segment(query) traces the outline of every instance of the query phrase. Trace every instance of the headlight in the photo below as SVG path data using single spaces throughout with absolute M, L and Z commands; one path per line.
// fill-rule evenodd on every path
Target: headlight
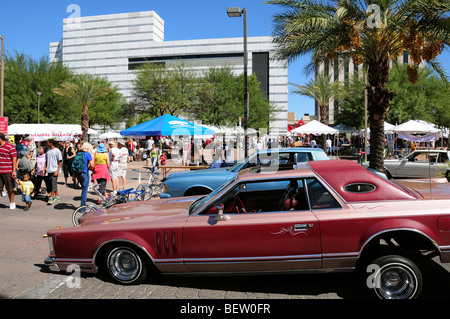
M 50 250 L 49 254 L 51 255 L 55 255 L 54 245 L 53 241 L 53 237 L 52 236 L 48 236 L 49 252 Z

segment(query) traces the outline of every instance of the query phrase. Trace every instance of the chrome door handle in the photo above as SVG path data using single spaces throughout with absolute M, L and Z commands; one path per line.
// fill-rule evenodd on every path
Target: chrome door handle
M 295 224 L 294 226 L 294 230 L 297 231 L 306 230 L 313 227 L 313 224 Z

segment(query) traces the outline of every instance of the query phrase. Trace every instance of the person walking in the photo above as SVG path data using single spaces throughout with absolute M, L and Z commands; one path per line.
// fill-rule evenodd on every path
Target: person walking
M 16 208 L 14 197 L 14 179 L 16 178 L 17 164 L 17 153 L 15 148 L 12 144 L 8 142 L 4 134 L 0 132 L 0 190 L 2 190 L 4 186 L 9 196 L 10 206 L 8 207 L 12 210 Z
M 122 184 L 124 190 L 126 186 L 126 176 L 128 157 L 128 150 L 125 145 L 125 141 L 122 139 L 118 139 L 117 143 L 118 143 L 119 152 L 118 161 L 118 177 L 122 180 Z
M 48 150 L 46 154 L 46 169 L 51 186 L 51 190 L 49 199 L 47 203 L 51 205 L 55 202 L 60 200 L 57 183 L 59 173 L 61 169 L 62 165 L 62 160 L 63 160 L 61 151 L 56 147 L 57 143 L 55 139 L 47 140 Z
M 47 174 L 46 169 L 46 157 L 45 150 L 44 146 L 39 146 L 38 151 L 38 153 L 36 159 L 35 169 L 34 170 L 36 175 L 34 191 L 32 197 L 33 198 L 34 198 L 40 193 L 40 189 L 43 181 L 45 182 L 47 192 L 50 190 L 51 188 Z M 51 196 L 47 193 L 48 197 Z
M 88 142 L 84 142 L 78 151 L 72 163 L 72 168 L 75 175 L 82 188 L 81 199 L 81 206 L 86 205 L 87 200 L 87 196 L 90 180 L 89 168 L 94 166 L 93 158 L 90 152 L 92 147 Z
M 31 193 L 33 192 L 34 186 L 30 179 L 31 178 L 31 174 L 27 172 L 23 174 L 22 179 L 19 183 L 19 184 L 22 188 L 22 202 L 24 202 L 26 206 L 25 205 L 24 211 L 26 211 L 30 209 L 32 204 L 31 199 Z
M 109 172 L 112 184 L 113 194 L 112 192 L 111 196 L 115 196 L 116 195 L 119 188 L 118 165 L 120 150 L 118 149 L 114 140 L 110 140 L 109 143 L 110 148 L 109 155 L 109 159 L 110 163 Z
M 110 165 L 108 150 L 104 143 L 100 143 L 97 147 L 94 156 L 94 168 L 92 178 L 93 182 L 95 179 L 99 185 L 99 191 L 106 199 L 106 186 L 110 179 L 110 175 L 109 171 Z M 97 203 L 100 204 L 102 198 L 98 197 Z
M 152 150 L 150 151 L 150 155 L 152 163 L 152 167 L 151 170 L 153 172 L 155 172 L 157 167 L 158 162 L 158 158 L 159 154 L 158 149 L 157 149 L 155 144 L 152 145 Z
M 72 166 L 73 157 L 74 158 L 76 153 L 75 152 L 71 145 L 70 141 L 65 141 L 62 153 L 63 161 L 63 170 L 65 181 L 65 185 L 68 186 L 67 180 L 68 181 L 68 176 L 72 177 L 72 181 L 74 184 L 76 183 L 74 173 L 73 175 Z

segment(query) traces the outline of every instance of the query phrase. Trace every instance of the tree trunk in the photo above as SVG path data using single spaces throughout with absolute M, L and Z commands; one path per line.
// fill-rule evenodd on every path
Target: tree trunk
M 384 173 L 384 153 L 385 143 L 384 122 L 390 106 L 390 102 L 394 96 L 393 91 L 388 90 L 386 86 L 389 80 L 389 60 L 386 56 L 382 61 L 378 61 L 368 64 L 368 110 L 370 133 L 370 146 L 369 167 Z
M 88 138 L 89 120 L 89 110 L 88 105 L 83 105 L 82 111 L 81 122 L 82 135 L 82 139 L 84 142 L 88 142 Z
M 320 122 L 326 125 L 328 125 L 327 116 L 326 112 L 327 114 L 328 105 L 319 105 L 320 115 Z M 321 134 L 319 138 L 319 142 L 320 148 L 324 150 L 326 153 L 326 135 L 322 134 Z

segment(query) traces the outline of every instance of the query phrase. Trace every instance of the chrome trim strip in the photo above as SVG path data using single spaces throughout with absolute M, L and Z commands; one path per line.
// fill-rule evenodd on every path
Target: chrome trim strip
M 321 259 L 323 255 L 319 254 L 315 254 L 313 255 L 303 255 L 281 256 L 273 256 L 251 257 L 230 257 L 222 258 L 218 257 L 216 258 L 185 258 L 184 261 L 189 263 L 196 262 L 211 262 L 234 261 L 248 261 L 271 260 L 304 260 L 302 259 L 314 260 Z
M 154 259 L 154 262 L 157 263 L 178 263 L 183 264 L 184 260 L 182 258 L 179 258 L 175 259 Z
M 322 255 L 324 259 L 327 258 L 327 259 L 334 258 L 350 258 L 359 257 L 360 253 L 358 252 L 350 252 L 346 253 L 330 253 L 324 254 Z

